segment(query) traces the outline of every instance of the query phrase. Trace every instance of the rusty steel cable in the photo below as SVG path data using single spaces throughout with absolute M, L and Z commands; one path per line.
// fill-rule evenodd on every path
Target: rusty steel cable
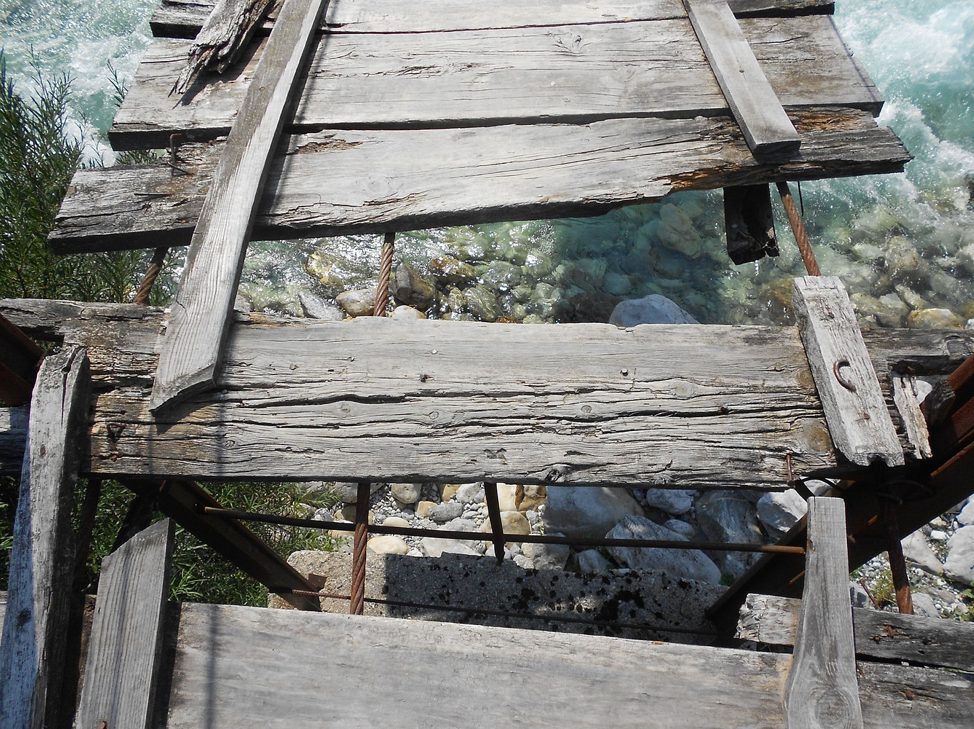
M 805 547 L 784 545 L 763 545 L 743 543 L 708 542 L 696 542 L 677 540 L 619 539 L 577 537 L 531 534 L 525 535 L 502 533 L 503 542 L 546 544 L 592 547 L 601 547 L 605 546 L 686 549 L 804 555 Z M 357 523 L 325 521 L 205 507 L 203 513 L 224 518 L 325 530 L 346 531 L 357 531 Z M 464 540 L 491 540 L 489 533 L 407 527 L 395 527 L 380 525 L 372 525 L 367 528 L 372 534 L 380 534 L 424 537 L 429 536 L 447 539 Z
M 638 623 L 614 622 L 581 617 L 546 614 L 510 612 L 481 607 L 477 608 L 429 604 L 383 598 L 367 598 L 363 601 L 372 604 L 421 610 L 435 610 L 447 612 L 460 612 L 472 615 L 488 615 L 515 619 L 536 620 L 597 626 L 609 628 L 625 628 L 660 633 L 669 633 L 714 636 L 719 634 L 715 631 L 673 627 L 656 626 Z M 329 593 L 324 591 L 284 590 L 276 594 L 287 593 L 304 596 L 338 600 L 350 600 L 352 596 L 335 593 Z
M 163 267 L 164 262 L 169 250 L 167 247 L 160 247 L 155 250 L 145 274 L 137 292 L 134 298 L 133 303 L 140 305 L 147 305 L 152 288 Z
M 799 211 L 796 205 L 787 182 L 777 182 L 777 188 L 808 274 L 812 276 L 820 276 L 821 272 L 811 246 Z
M 389 289 L 394 251 L 395 233 L 386 233 L 383 241 L 376 294 L 374 316 L 385 317 L 389 296 Z
M 368 521 L 370 494 L 370 485 L 367 481 L 358 483 L 354 529 L 351 586 L 351 596 L 349 610 L 350 614 L 363 615 L 364 607 L 366 576 L 366 561 L 369 526 Z

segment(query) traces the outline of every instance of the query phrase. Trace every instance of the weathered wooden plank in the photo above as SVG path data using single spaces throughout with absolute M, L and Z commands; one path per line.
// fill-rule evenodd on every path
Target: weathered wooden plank
M 79 727 L 126 727 L 132 729 L 148 729 L 159 675 L 164 618 L 170 586 L 171 559 L 174 542 L 174 523 L 167 519 L 159 522 L 139 533 L 103 560 L 82 691 L 76 722 Z
M 858 608 L 852 608 L 856 651 L 859 657 L 896 662 L 906 661 L 913 664 L 974 672 L 974 655 L 970 652 L 974 641 L 974 626 L 963 622 Z M 742 608 L 736 637 L 769 645 L 790 646 L 794 644 L 801 604 L 799 599 L 751 594 Z
M 793 152 L 801 146 L 800 138 L 756 58 L 726 0 L 684 0 L 691 23 L 733 116 L 738 123 L 751 151 L 756 155 L 778 152 Z
M 814 497 L 809 500 L 807 519 L 808 539 L 803 597 L 795 639 L 794 658 L 785 689 L 784 701 L 788 729 L 832 729 L 840 727 L 853 729 L 864 726 L 860 704 L 848 575 L 847 539 L 844 504 L 839 498 Z
M 301 92 L 290 131 L 315 131 L 324 128 L 394 128 L 487 126 L 515 122 L 588 122 L 621 117 L 692 117 L 728 114 L 728 107 L 688 19 L 592 25 L 412 34 L 354 34 L 325 36 L 318 45 Z M 739 21 L 749 44 L 782 104 L 790 111 L 817 106 L 847 106 L 879 113 L 883 100 L 870 79 L 856 66 L 828 16 L 810 16 L 787 19 L 746 19 Z M 189 43 L 158 40 L 149 48 L 109 135 L 116 149 L 165 146 L 172 132 L 183 132 L 185 141 L 203 140 L 226 134 L 246 92 L 260 53 L 256 45 L 250 61 L 210 85 L 196 84 L 178 105 L 166 96 L 185 61 Z
M 886 406 L 881 389 L 867 351 L 851 304 L 843 284 L 836 277 L 801 277 L 794 280 L 793 304 L 812 373 L 822 401 L 833 440 L 841 454 L 857 465 L 868 465 L 877 459 L 891 466 L 904 464 L 904 456 Z
M 914 448 L 914 455 L 920 459 L 928 459 L 932 457 L 932 453 L 926 421 L 922 412 L 915 388 L 915 378 L 909 376 L 895 375 L 891 378 L 894 400 L 909 441 Z
M 603 213 L 617 205 L 657 200 L 674 191 L 901 170 L 910 157 L 890 129 L 877 127 L 868 112 L 822 109 L 792 114 L 805 142 L 796 159 L 761 163 L 751 156 L 734 122 L 726 116 L 688 120 L 612 120 L 585 125 L 521 125 L 463 130 L 336 131 L 290 137 L 274 163 L 255 224 L 255 235 L 271 239 L 347 233 L 397 231 L 446 225 Z M 189 240 L 220 151 L 220 145 L 188 145 L 180 149 L 180 166 L 191 174 L 179 175 L 166 165 L 76 172 L 49 240 L 60 253 L 185 243 Z
M 7 607 L 0 646 L 0 726 L 22 729 L 50 726 L 58 709 L 64 663 L 74 545 L 70 522 L 82 429 L 89 402 L 89 370 L 84 348 L 70 347 L 43 360 L 31 404 L 27 451 L 21 476 L 10 563 Z
M 401 729 L 453 727 L 613 726 L 646 729 L 779 729 L 784 723 L 779 687 L 790 661 L 788 656 L 600 637 L 332 614 L 308 614 L 226 606 L 183 604 L 181 611 L 168 729 L 198 727 L 204 719 L 210 728 L 258 726 L 274 729 L 320 721 L 322 695 L 342 695 L 342 725 L 355 729 L 380 725 L 392 715 Z M 972 706 L 970 678 L 931 670 L 864 665 L 862 682 L 866 727 L 967 727 Z M 411 685 L 402 681 L 403 666 L 422 665 L 430 685 L 450 685 L 434 702 L 416 701 Z
M 472 4 L 448 0 L 428 0 L 419 6 L 407 7 L 396 0 L 332 0 L 318 28 L 335 32 L 417 32 L 610 22 L 685 17 L 685 12 L 680 0 L 615 0 L 595 4 L 585 1 L 537 0 L 529 4 L 516 0 L 502 0 L 488 4 Z M 195 38 L 213 7 L 207 0 L 164 0 L 157 7 L 150 21 L 153 33 L 158 37 Z M 832 0 L 728 0 L 737 17 L 812 14 L 831 14 L 835 8 Z M 261 29 L 267 34 L 273 25 L 276 14 L 273 10 Z
M 218 0 L 204 23 L 190 50 L 188 63 L 175 82 L 172 92 L 182 94 L 205 68 L 215 68 L 220 74 L 236 61 L 260 25 L 272 0 Z
M 26 442 L 29 410 L 27 406 L 15 407 L 0 407 L 0 474 L 20 474 Z
M 169 320 L 151 396 L 151 409 L 156 412 L 198 391 L 212 386 L 220 362 L 245 253 L 263 186 L 295 89 L 318 19 L 328 0 L 285 0 L 279 21 L 271 35 L 216 168 L 196 226 L 176 298 Z

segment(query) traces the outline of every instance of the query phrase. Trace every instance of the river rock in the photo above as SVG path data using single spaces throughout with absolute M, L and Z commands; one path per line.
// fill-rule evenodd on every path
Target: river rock
M 309 292 L 305 291 L 298 292 L 298 298 L 306 317 L 327 321 L 341 321 L 345 318 L 342 310 Z
M 409 527 L 410 525 L 409 521 L 405 518 L 394 516 L 390 516 L 385 518 L 381 525 L 385 526 L 399 528 Z
M 681 577 L 710 583 L 719 584 L 721 577 L 720 568 L 701 550 L 618 547 L 611 547 L 607 550 L 621 562 L 638 571 L 657 570 L 665 572 L 669 577 Z M 685 537 L 641 516 L 627 516 L 605 535 L 607 539 L 650 539 L 687 541 Z
M 500 310 L 496 296 L 489 287 L 478 284 L 463 292 L 463 297 L 466 308 L 477 320 L 488 322 L 496 321 L 500 314 Z
M 632 284 L 629 277 L 615 272 L 609 272 L 605 274 L 603 282 L 603 291 L 611 295 L 624 296 L 630 293 L 632 289 Z
M 376 289 L 374 287 L 366 289 L 358 289 L 346 291 L 337 296 L 336 300 L 343 310 L 351 317 L 370 316 L 374 314 Z
M 956 517 L 957 522 L 963 526 L 974 524 L 974 497 L 967 499 L 966 504 Z
M 328 484 L 328 489 L 339 497 L 342 503 L 347 504 L 356 504 L 358 496 L 358 484 L 354 482 L 336 482 Z M 383 487 L 383 483 L 370 483 L 369 491 L 370 496 Z
M 455 501 L 438 504 L 429 509 L 428 518 L 437 523 L 444 523 L 461 516 L 463 509 L 461 504 Z
M 930 547 L 921 530 L 912 533 L 905 538 L 901 542 L 905 558 L 916 564 L 928 573 L 935 575 L 943 574 L 944 566 Z
M 696 533 L 696 528 L 687 522 L 676 519 L 669 519 L 662 525 L 666 528 L 680 534 L 688 539 L 689 539 Z
M 479 483 L 462 484 L 455 492 L 455 499 L 462 504 L 475 504 L 483 502 L 485 497 L 484 486 Z
M 399 502 L 409 505 L 414 504 L 420 500 L 422 488 L 421 484 L 411 483 L 396 483 L 390 485 L 391 493 Z
M 911 328 L 934 329 L 953 329 L 962 328 L 963 324 L 959 317 L 949 310 L 944 308 L 928 308 L 912 311 L 907 318 L 907 326 Z
M 940 613 L 931 597 L 925 593 L 914 591 L 912 594 L 912 600 L 915 615 L 930 618 L 941 618 Z
M 430 270 L 435 279 L 445 284 L 462 285 L 466 284 L 477 278 L 476 269 L 471 265 L 451 257 L 435 257 L 429 262 Z
M 530 525 L 526 517 L 518 511 L 500 511 L 502 529 L 505 534 L 518 535 L 526 535 L 530 533 L 531 529 Z M 491 532 L 491 527 L 489 521 L 485 521 L 481 528 L 481 532 Z
M 427 318 L 423 312 L 410 306 L 402 305 L 395 308 L 391 314 L 391 318 L 402 320 L 423 320 Z
M 708 538 L 714 541 L 759 544 L 764 541 L 757 523 L 757 514 L 755 506 L 745 496 L 734 491 L 707 491 L 697 498 L 695 511 L 698 523 Z
M 479 556 L 481 553 L 477 551 L 472 540 L 468 540 L 460 541 L 435 537 L 426 537 L 420 540 L 420 548 L 425 555 L 429 557 L 440 557 L 443 553 L 464 554 Z
M 807 502 L 795 491 L 791 489 L 783 492 L 773 492 L 765 494 L 758 500 L 756 505 L 758 517 L 770 536 L 775 539 L 780 538 L 807 512 Z
M 645 499 L 648 506 L 659 509 L 673 516 L 677 516 L 687 513 L 693 506 L 694 491 L 674 489 L 647 488 L 645 494 Z
M 387 554 L 404 555 L 408 553 L 410 549 L 409 545 L 405 541 L 399 537 L 394 535 L 378 535 L 371 538 L 368 542 L 368 549 L 378 554 Z
M 622 327 L 630 327 L 642 324 L 699 324 L 697 320 L 671 300 L 661 295 L 653 294 L 639 299 L 632 299 L 621 302 L 614 309 L 609 319 L 609 323 Z
M 517 510 L 523 513 L 530 511 L 536 511 L 540 506 L 546 502 L 546 486 L 542 485 L 526 485 L 517 489 L 515 493 L 515 501 L 517 506 Z
M 338 514 L 338 518 L 343 521 L 351 522 L 355 522 L 359 506 L 358 504 L 345 504 Z M 367 522 L 369 524 L 373 524 L 375 519 L 374 511 L 370 510 L 368 511 Z
M 522 547 L 523 554 L 531 561 L 535 569 L 548 570 L 558 570 L 563 569 L 570 555 L 570 547 L 566 545 L 524 543 Z
M 401 263 L 396 269 L 395 274 L 390 280 L 390 292 L 395 300 L 400 304 L 406 305 L 425 310 L 432 305 L 435 293 L 433 285 L 409 263 Z
M 596 549 L 589 549 L 578 553 L 576 557 L 579 571 L 583 574 L 594 574 L 606 571 L 611 568 L 611 563 Z
M 954 581 L 968 585 L 974 585 L 974 525 L 969 525 L 957 530 L 947 543 L 948 549 L 948 554 L 944 564 L 945 575 Z
M 437 487 L 441 502 L 450 501 L 458 493 L 461 486 L 460 484 L 442 484 Z
M 642 509 L 632 496 L 624 490 L 605 487 L 550 486 L 547 490 L 547 498 L 543 521 L 546 531 L 557 532 L 572 536 L 601 537 L 618 523 L 626 516 L 643 514 Z
M 503 512 L 506 511 L 517 511 L 517 491 L 518 487 L 516 484 L 498 483 L 496 485 L 498 498 L 499 510 Z
M 914 272 L 920 267 L 921 261 L 916 248 L 909 239 L 902 236 L 895 236 L 888 243 L 885 255 L 885 259 L 887 271 L 895 278 L 903 278 Z

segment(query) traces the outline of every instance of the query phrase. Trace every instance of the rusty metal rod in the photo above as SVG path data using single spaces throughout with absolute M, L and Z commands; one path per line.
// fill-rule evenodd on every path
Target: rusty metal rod
M 565 537 L 549 535 L 525 535 L 503 534 L 504 542 L 548 544 L 559 544 L 573 546 L 598 547 L 608 546 L 710 550 L 805 555 L 805 548 L 798 546 L 770 545 L 759 545 L 743 543 L 697 542 L 674 540 L 617 539 L 579 537 Z M 332 522 L 205 507 L 203 513 L 224 518 L 335 531 L 355 531 L 356 525 L 349 522 Z M 424 537 L 428 536 L 460 540 L 490 540 L 489 533 L 372 525 L 367 528 L 372 533 Z
M 394 252 L 395 233 L 386 233 L 384 239 L 381 252 L 380 266 L 377 285 L 374 316 L 384 317 L 388 303 L 390 279 Z
M 821 273 L 811 246 L 800 214 L 792 196 L 787 182 L 777 182 L 777 188 L 804 263 L 808 274 L 812 276 L 820 276 Z
M 381 598 L 373 598 L 365 597 L 364 602 L 414 609 L 433 610 L 452 612 L 461 612 L 473 615 L 479 614 L 511 618 L 600 626 L 611 628 L 626 628 L 664 633 L 674 633 L 698 635 L 717 635 L 717 631 L 697 630 L 686 628 L 666 627 L 624 622 L 611 622 L 579 617 L 555 615 L 540 615 L 529 613 L 515 613 L 485 608 L 475 608 L 427 604 Z M 350 600 L 352 596 L 334 593 L 292 590 L 291 593 L 306 596 L 340 600 Z
M 351 584 L 351 594 L 349 610 L 350 614 L 362 615 L 364 611 L 364 600 L 365 594 L 367 545 L 369 528 L 368 519 L 370 500 L 370 484 L 366 482 L 360 482 L 357 489 L 356 512 L 354 527 L 353 552 Z
M 503 563 L 505 542 L 503 536 L 503 526 L 500 513 L 497 484 L 493 482 L 484 482 L 485 499 L 488 510 L 488 517 L 491 529 L 491 537 L 493 544 L 494 553 L 498 564 Z
M 147 305 L 152 288 L 163 267 L 164 262 L 169 250 L 167 247 L 159 247 L 155 251 L 133 301 L 133 303 L 140 305 Z
M 889 499 L 880 499 L 880 515 L 883 520 L 887 539 L 887 551 L 898 611 L 903 614 L 914 614 L 914 610 L 907 568 L 900 538 L 900 534 L 895 512 Z

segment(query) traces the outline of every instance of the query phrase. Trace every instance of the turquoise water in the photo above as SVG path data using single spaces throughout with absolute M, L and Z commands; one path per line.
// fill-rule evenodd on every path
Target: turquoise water
M 879 122 L 891 126 L 915 156 L 905 174 L 809 183 L 801 186 L 807 223 L 824 272 L 842 276 L 855 299 L 864 326 L 928 325 L 935 321 L 959 326 L 974 313 L 974 214 L 971 203 L 974 163 L 974 4 L 966 0 L 839 0 L 835 19 L 846 41 L 888 98 Z M 787 278 L 802 271 L 783 219 L 778 221 L 782 257 L 734 267 L 723 252 L 720 194 L 684 194 L 664 204 L 623 209 L 601 218 L 508 224 L 421 232 L 399 237 L 400 254 L 423 269 L 436 257 L 454 257 L 474 265 L 479 278 L 463 286 L 440 285 L 440 302 L 430 313 L 457 318 L 499 318 L 521 321 L 599 320 L 617 298 L 663 292 L 703 321 L 734 323 L 789 322 Z M 20 91 L 30 90 L 31 51 L 42 73 L 68 72 L 74 81 L 72 116 L 77 132 L 89 139 L 88 155 L 111 163 L 113 154 L 97 136 L 108 127 L 114 108 L 113 68 L 123 83 L 131 78 L 150 36 L 148 22 L 154 0 L 0 0 L 0 42 Z M 257 245 L 252 248 L 243 289 L 257 307 L 300 313 L 295 291 L 309 286 L 324 296 L 334 294 L 334 275 L 323 284 L 304 273 L 303 262 L 315 250 L 341 274 L 339 288 L 367 284 L 376 270 L 378 240 L 360 237 Z M 492 299 L 486 309 L 476 303 L 485 294 Z

